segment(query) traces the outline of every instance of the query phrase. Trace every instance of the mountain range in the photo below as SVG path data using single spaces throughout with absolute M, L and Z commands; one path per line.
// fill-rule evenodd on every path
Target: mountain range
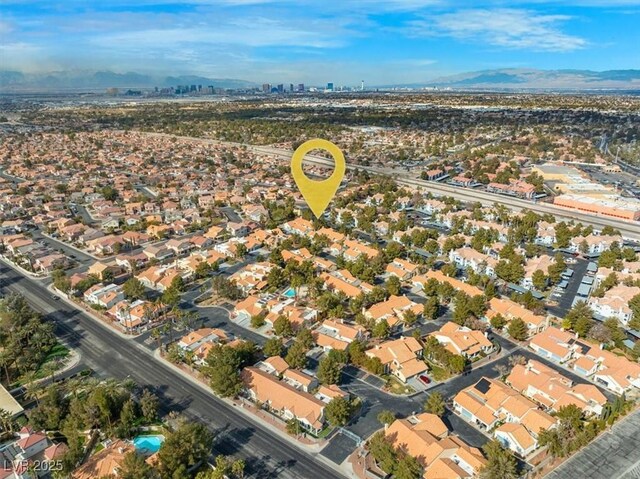
M 460 74 L 436 78 L 427 82 L 428 86 L 462 89 L 500 89 L 515 90 L 538 89 L 579 90 L 615 89 L 627 90 L 640 89 L 640 70 L 633 69 L 600 71 L 563 69 L 559 70 L 513 69 L 495 69 Z
M 461 89 L 504 90 L 529 90 L 542 89 L 565 90 L 640 90 L 640 69 L 598 71 L 561 69 L 557 70 L 519 69 L 494 69 L 459 74 L 435 78 L 424 82 L 390 86 L 399 87 L 431 87 Z M 174 76 L 152 75 L 134 72 L 116 73 L 109 71 L 63 71 L 33 74 L 16 71 L 0 70 L 0 92 L 45 92 L 86 90 L 101 91 L 108 88 L 139 89 L 160 88 L 181 85 L 197 85 L 236 89 L 258 86 L 255 82 L 239 79 L 211 78 L 193 75 L 178 75 Z
M 181 85 L 192 85 L 213 86 L 217 88 L 244 88 L 256 85 L 252 82 L 236 79 L 209 78 L 195 75 L 188 75 L 168 76 L 143 74 L 135 72 L 119 73 L 108 71 L 89 72 L 85 71 L 64 71 L 35 74 L 4 70 L 0 72 L 0 92 L 36 91 L 97 90 L 103 90 L 107 88 L 152 88 L 156 86 L 160 88 Z

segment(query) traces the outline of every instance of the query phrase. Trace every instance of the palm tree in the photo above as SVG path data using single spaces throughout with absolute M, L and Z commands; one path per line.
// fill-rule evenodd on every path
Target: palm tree
M 155 339 L 158 343 L 158 347 L 161 351 L 162 349 L 162 334 L 159 327 L 157 327 L 151 330 L 151 337 Z
M 13 433 L 15 428 L 15 423 L 13 419 L 12 414 L 8 411 L 4 409 L 0 409 L 0 426 L 2 430 L 6 432 Z
M 22 382 L 25 389 L 25 396 L 31 399 L 35 399 L 38 406 L 39 404 L 39 398 L 38 394 L 40 391 L 40 386 L 36 380 L 36 375 L 35 371 L 29 371 L 22 376 Z
M 9 371 L 9 367 L 14 361 L 10 354 L 10 353 L 7 349 L 3 349 L 0 353 L 0 367 L 4 369 L 7 384 L 7 388 L 11 382 L 11 377 Z
M 172 343 L 173 341 L 173 330 L 172 325 L 169 321 L 162 326 L 162 332 L 165 334 L 169 333 L 169 342 Z

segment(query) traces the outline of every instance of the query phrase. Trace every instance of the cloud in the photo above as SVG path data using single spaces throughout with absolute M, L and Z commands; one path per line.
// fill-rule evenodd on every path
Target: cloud
M 509 48 L 548 51 L 566 52 L 584 48 L 588 43 L 582 38 L 564 33 L 559 29 L 558 24 L 565 22 L 572 17 L 564 15 L 548 15 L 524 9 L 499 8 L 497 9 L 470 9 L 436 15 L 409 22 L 409 32 L 416 36 L 443 35 L 463 40 L 478 41 L 491 45 Z

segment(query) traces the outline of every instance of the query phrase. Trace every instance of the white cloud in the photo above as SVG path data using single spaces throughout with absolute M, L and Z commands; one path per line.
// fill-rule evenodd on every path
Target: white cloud
M 495 46 L 542 51 L 571 51 L 585 47 L 588 43 L 582 38 L 564 33 L 559 28 L 557 24 L 568 21 L 571 17 L 564 15 L 550 15 L 538 13 L 531 10 L 500 8 L 498 9 L 470 9 L 426 17 L 422 20 L 410 22 L 410 32 L 416 35 L 444 35 L 464 40 L 480 41 Z

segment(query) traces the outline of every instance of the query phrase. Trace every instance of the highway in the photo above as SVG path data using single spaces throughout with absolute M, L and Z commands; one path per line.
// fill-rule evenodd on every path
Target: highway
M 548 213 L 561 220 L 573 220 L 578 221 L 585 225 L 591 225 L 598 229 L 608 225 L 619 230 L 626 239 L 640 240 L 640 223 L 628 222 L 620 219 L 598 216 L 546 203 L 536 202 L 478 190 L 453 186 L 446 184 L 414 178 L 412 174 L 403 170 L 388 168 L 380 168 L 352 165 L 347 164 L 347 168 L 364 170 L 374 174 L 380 174 L 394 177 L 399 184 L 412 187 L 419 187 L 425 192 L 430 192 L 438 195 L 449 196 L 462 201 L 479 202 L 486 206 L 492 206 L 497 203 L 516 211 L 527 209 L 542 214 Z M 282 157 L 290 160 L 292 152 L 270 147 L 254 147 L 253 150 L 263 153 Z M 334 164 L 333 160 L 311 155 L 305 155 L 305 161 L 311 164 L 333 168 Z
M 105 376 L 121 379 L 132 378 L 139 386 L 151 388 L 160 398 L 164 415 L 170 411 L 183 412 L 187 417 L 203 421 L 217 434 L 213 452 L 242 458 L 246 461 L 248 477 L 298 479 L 339 478 L 343 476 L 321 459 L 293 445 L 257 422 L 250 420 L 232 406 L 199 387 L 153 356 L 149 350 L 136 342 L 122 337 L 61 300 L 54 300 L 44 284 L 24 276 L 0 261 L 0 295 L 10 291 L 22 294 L 32 307 L 43 314 L 46 320 L 54 322 L 56 335 L 68 346 L 80 352 L 84 363 Z

